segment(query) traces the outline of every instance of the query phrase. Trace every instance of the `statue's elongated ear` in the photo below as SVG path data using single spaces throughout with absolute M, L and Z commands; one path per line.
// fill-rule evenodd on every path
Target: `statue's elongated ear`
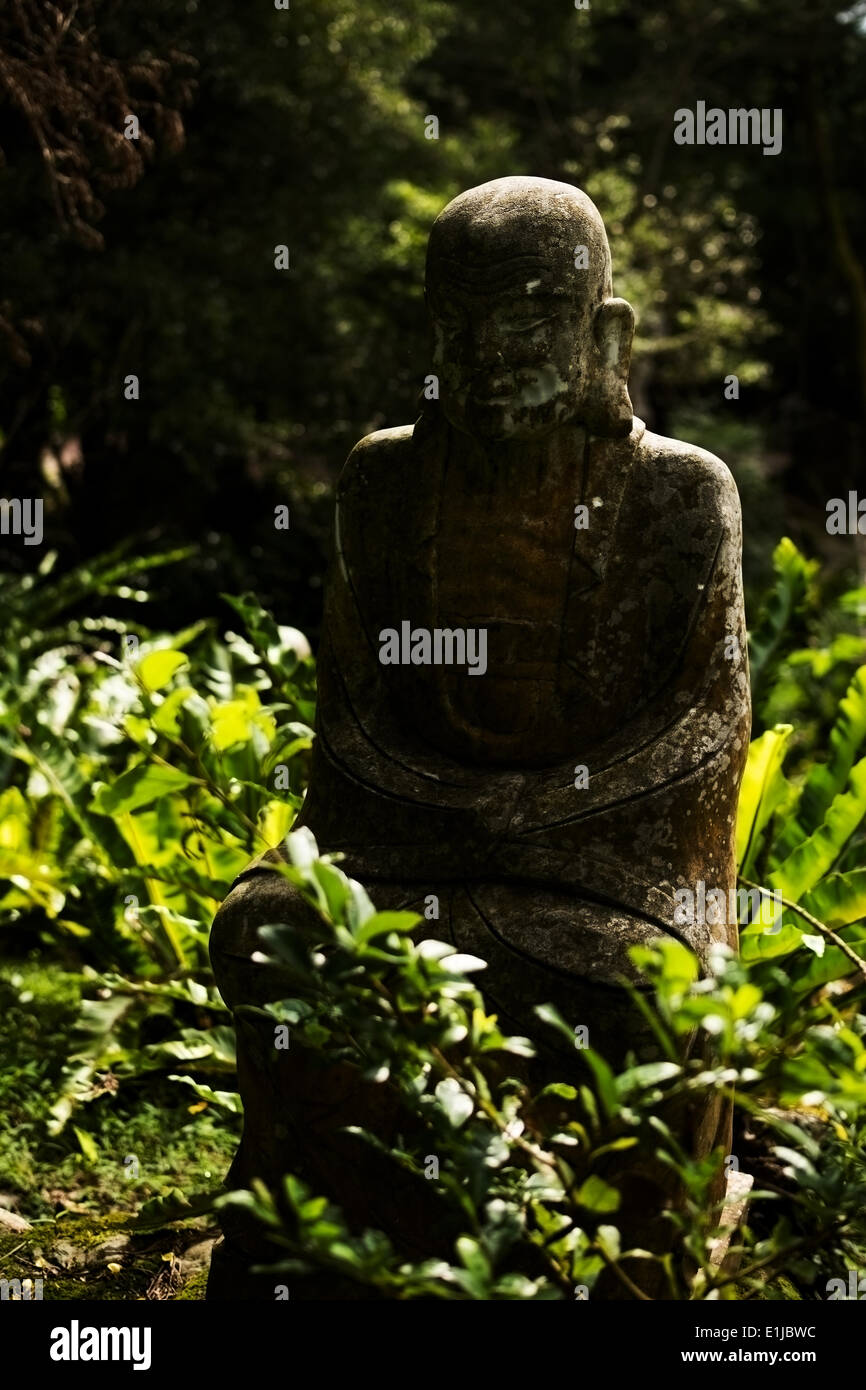
M 634 311 L 628 302 L 620 298 L 608 298 L 601 303 L 595 313 L 593 331 L 598 356 L 585 407 L 586 422 L 592 433 L 609 437 L 622 437 L 632 429 L 633 411 L 627 386 L 635 319 Z
M 627 382 L 635 322 L 634 312 L 630 304 L 622 298 L 608 298 L 597 309 L 594 322 L 594 333 L 596 344 L 604 360 L 605 366 L 622 380 Z

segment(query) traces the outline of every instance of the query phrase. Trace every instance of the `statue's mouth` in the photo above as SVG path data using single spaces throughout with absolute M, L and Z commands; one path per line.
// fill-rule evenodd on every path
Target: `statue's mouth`
M 467 398 L 477 405 L 492 406 L 509 404 L 514 398 L 515 388 L 513 380 L 500 375 L 495 377 L 490 376 L 477 378 L 467 386 L 466 391 Z
M 461 392 L 463 400 L 476 406 L 498 408 L 517 405 L 524 407 L 541 406 L 563 394 L 565 384 L 553 364 L 542 363 L 524 367 L 505 373 L 479 372 L 468 379 Z

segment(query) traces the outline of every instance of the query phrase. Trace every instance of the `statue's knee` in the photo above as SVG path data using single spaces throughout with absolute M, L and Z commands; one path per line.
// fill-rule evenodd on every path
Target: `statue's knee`
M 266 949 L 259 935 L 260 927 L 298 921 L 300 914 L 315 914 L 297 888 L 277 872 L 262 870 L 251 874 L 232 889 L 216 915 L 211 932 L 209 950 L 217 986 L 227 1005 L 232 1008 L 245 1004 L 260 1004 L 276 1000 L 291 992 L 287 978 L 278 965 L 254 960 L 253 955 Z

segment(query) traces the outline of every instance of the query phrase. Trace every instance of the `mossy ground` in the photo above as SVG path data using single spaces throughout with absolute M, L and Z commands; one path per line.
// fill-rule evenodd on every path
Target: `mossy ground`
M 155 1229 L 140 1216 L 145 1203 L 179 1192 L 189 1197 L 218 1190 L 238 1142 L 239 1118 L 196 1100 L 188 1089 L 156 1073 L 124 1079 L 75 1110 L 68 1124 L 53 1135 L 50 1126 L 64 1066 L 77 1042 L 75 1030 L 81 995 L 81 976 L 39 954 L 3 967 L 0 978 L 0 1206 L 31 1223 L 28 1231 L 0 1230 L 0 1279 L 42 1278 L 44 1299 L 84 1299 L 203 1298 L 210 1241 L 216 1234 L 214 1218 L 207 1215 Z
M 206 1222 L 149 1232 L 136 1232 L 134 1220 L 117 1213 L 105 1216 L 65 1214 L 40 1223 L 27 1232 L 0 1234 L 0 1275 L 7 1279 L 42 1279 L 42 1298 L 47 1301 L 93 1300 L 203 1299 L 207 1280 L 209 1247 L 218 1232 Z M 125 1243 L 119 1249 L 118 1237 Z

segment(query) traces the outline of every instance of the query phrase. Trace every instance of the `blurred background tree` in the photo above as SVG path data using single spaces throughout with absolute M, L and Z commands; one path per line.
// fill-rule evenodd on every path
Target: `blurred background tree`
M 0 16 L 0 257 L 4 270 L 0 310 L 0 474 L 3 496 L 45 496 L 48 541 L 67 566 L 133 536 L 152 547 L 190 542 L 197 552 L 173 578 L 168 620 L 175 624 L 217 610 L 219 592 L 254 587 L 267 607 L 316 636 L 330 489 L 349 448 L 368 430 L 412 420 L 429 359 L 422 291 L 424 246 L 432 217 L 460 189 L 508 173 L 533 173 L 580 184 L 596 199 L 610 231 L 617 291 L 632 299 L 640 317 L 633 374 L 635 409 L 654 430 L 684 435 L 722 455 L 735 471 L 744 500 L 748 586 L 766 582 L 772 543 L 784 530 L 840 566 L 855 566 L 855 543 L 825 536 L 825 501 L 862 481 L 866 384 L 866 275 L 863 268 L 866 4 L 790 6 L 787 0 L 675 0 L 663 7 L 602 0 L 581 11 L 565 0 L 417 0 L 404 16 L 382 0 L 297 0 L 285 11 L 264 0 L 240 8 L 229 0 L 157 0 L 132 9 L 116 0 L 11 0 Z M 673 143 L 674 111 L 696 104 L 783 109 L 783 152 L 771 158 L 754 146 L 685 147 Z M 4 565 L 34 565 L 39 550 L 7 546 Z M 274 506 L 291 505 L 291 532 L 274 530 Z M 124 377 L 139 377 L 140 400 L 124 399 Z M 739 377 L 740 400 L 724 399 L 726 376 Z M 288 246 L 290 269 L 275 269 L 276 246 Z M 139 120 L 139 141 L 124 138 L 129 114 Z

